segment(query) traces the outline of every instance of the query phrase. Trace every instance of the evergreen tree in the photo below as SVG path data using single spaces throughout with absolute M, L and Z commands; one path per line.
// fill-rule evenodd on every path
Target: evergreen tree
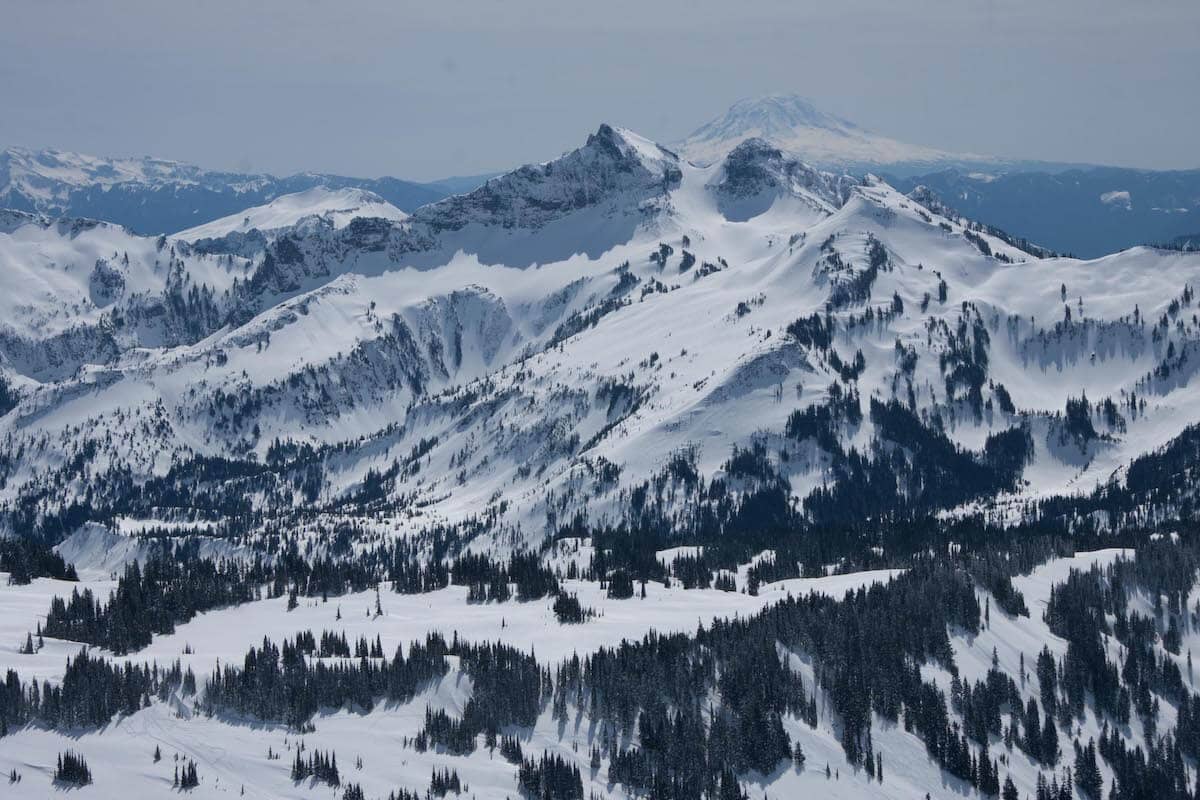
M 793 761 L 798 771 L 803 772 L 806 759 L 801 743 L 797 741 L 794 746 L 793 753 Z
M 185 765 L 178 779 L 178 785 L 180 789 L 187 790 L 195 788 L 199 785 L 199 781 L 197 769 L 195 762 L 190 759 Z
M 1074 774 L 1075 782 L 1081 793 L 1091 800 L 1103 800 L 1102 794 L 1103 784 L 1096 758 L 1096 749 L 1094 740 L 1089 740 L 1087 747 L 1081 747 L 1076 740 L 1075 745 Z
M 92 776 L 89 768 L 83 757 L 71 751 L 65 751 L 59 754 L 53 780 L 59 783 L 81 786 L 92 784 Z

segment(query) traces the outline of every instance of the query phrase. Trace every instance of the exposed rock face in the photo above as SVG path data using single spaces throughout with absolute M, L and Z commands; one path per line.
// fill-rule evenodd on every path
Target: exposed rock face
M 559 159 L 539 165 L 529 165 L 489 181 L 475 191 L 448 199 L 420 210 L 413 215 L 414 224 L 428 226 L 433 233 L 460 229 L 472 223 L 491 226 L 537 228 L 574 211 L 596 206 L 620 196 L 636 200 L 659 196 L 679 185 L 682 174 L 675 154 L 635 135 L 604 124 L 590 136 L 584 146 Z

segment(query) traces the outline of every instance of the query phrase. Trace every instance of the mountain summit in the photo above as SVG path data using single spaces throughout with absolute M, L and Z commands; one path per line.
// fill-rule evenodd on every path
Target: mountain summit
M 949 163 L 984 162 L 992 160 L 982 156 L 952 153 L 896 140 L 868 131 L 849 121 L 822 111 L 805 98 L 789 93 L 739 100 L 722 115 L 700 127 L 676 146 L 684 156 L 700 164 L 714 163 L 743 141 L 752 138 L 762 138 L 781 148 L 798 154 L 807 162 L 820 167 L 839 169 L 870 168 L 896 164 L 940 165 Z
M 807 99 L 798 95 L 774 94 L 761 97 L 744 99 L 734 103 L 723 116 L 708 123 L 695 132 L 692 136 L 731 138 L 742 135 L 749 129 L 757 130 L 759 135 L 766 138 L 791 135 L 799 128 L 819 129 L 848 135 L 862 130 L 852 122 L 827 113 L 817 108 Z

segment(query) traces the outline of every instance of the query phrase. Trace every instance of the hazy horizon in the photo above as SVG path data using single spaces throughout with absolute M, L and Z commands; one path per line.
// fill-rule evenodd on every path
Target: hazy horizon
M 11 4 L 0 32 L 0 68 L 9 79 L 0 84 L 0 144 L 118 156 L 153 155 L 217 169 L 284 174 L 308 170 L 366 177 L 390 175 L 418 180 L 491 172 L 550 158 L 581 143 L 602 121 L 622 125 L 662 142 L 680 139 L 742 98 L 774 93 L 802 94 L 819 107 L 888 137 L 947 150 L 1022 159 L 1169 169 L 1200 168 L 1194 144 L 1200 104 L 1187 101 L 1200 74 L 1200 50 L 1193 41 L 1200 24 L 1200 4 L 1167 0 L 1138 5 L 1067 0 L 1048 8 L 1028 0 L 955 4 L 926 0 L 901 7 L 875 0 L 808 8 L 773 0 L 738 5 L 672 0 L 647 8 L 622 0 L 599 7 L 451 0 L 438 6 L 365 2 L 337 6 L 264 2 L 245 8 L 228 0 L 181 7 L 146 2 L 22 2 Z

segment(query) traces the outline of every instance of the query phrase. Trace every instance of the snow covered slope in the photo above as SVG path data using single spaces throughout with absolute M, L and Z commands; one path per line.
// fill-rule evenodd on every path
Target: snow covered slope
M 138 238 L 111 226 L 11 217 L 0 237 L 12 323 L 4 353 L 10 410 L 0 420 L 9 447 L 0 499 L 11 520 L 54 519 L 87 492 L 93 518 L 173 516 L 130 488 L 204 456 L 273 465 L 254 490 L 236 494 L 269 516 L 319 508 L 327 521 L 378 507 L 382 529 L 412 533 L 488 515 L 496 529 L 531 540 L 579 515 L 613 524 L 629 518 L 644 483 L 654 482 L 654 513 L 708 513 L 710 479 L 736 498 L 768 490 L 792 513 L 815 519 L 852 509 L 827 492 L 872 480 L 852 467 L 859 454 L 881 464 L 907 452 L 894 486 L 853 489 L 881 494 L 883 506 L 925 513 L 1090 490 L 1144 452 L 1160 447 L 1200 419 L 1193 376 L 1200 331 L 1191 311 L 1200 255 L 1140 248 L 1091 262 L 1053 257 L 881 183 L 822 173 L 761 140 L 746 141 L 718 163 L 699 168 L 631 132 L 605 125 L 564 158 L 517 170 L 399 221 L 359 217 L 342 226 L 321 216 L 281 230 L 249 256 L 198 252 L 179 240 Z M 184 518 L 223 521 L 221 480 L 185 480 Z M 906 431 L 912 424 L 928 434 L 922 446 L 958 448 L 959 464 L 934 477 Z M 69 353 L 43 365 L 38 347 L 71 337 Z
M 616 754 L 656 745 L 645 719 L 612 743 L 602 706 L 563 690 L 569 667 L 605 648 L 617 648 L 628 658 L 652 625 L 660 635 L 689 634 L 719 618 L 747 617 L 786 598 L 825 594 L 834 600 L 889 580 L 895 573 L 871 572 L 769 583 L 758 596 L 650 585 L 644 597 L 614 601 L 593 583 L 567 582 L 599 615 L 583 625 L 561 627 L 544 602 L 471 604 L 464 586 L 417 595 L 363 593 L 328 599 L 305 598 L 292 609 L 283 596 L 202 614 L 128 659 L 163 671 L 164 692 L 129 710 L 115 710 L 110 724 L 55 729 L 36 724 L 8 731 L 0 751 L 0 772 L 21 782 L 9 788 L 23 797 L 59 797 L 66 786 L 53 780 L 56 756 L 66 750 L 84 755 L 91 765 L 92 785 L 78 790 L 83 797 L 142 796 L 168 792 L 186 762 L 197 764 L 200 781 L 188 796 L 274 798 L 341 797 L 346 785 L 360 785 L 366 797 L 382 798 L 399 787 L 422 792 L 434 771 L 453 770 L 462 784 L 461 795 L 488 799 L 518 796 L 518 767 L 475 736 L 466 751 L 419 743 L 433 713 L 465 718 L 471 701 L 486 697 L 489 687 L 474 680 L 465 658 L 450 657 L 447 671 L 420 682 L 413 697 L 394 702 L 321 708 L 304 729 L 247 715 L 205 712 L 206 688 L 222 663 L 238 669 L 248 648 L 306 631 L 331 631 L 352 641 L 381 642 L 383 653 L 412 652 L 429 632 L 464 642 L 499 641 L 540 660 L 558 688 L 543 698 L 530 725 L 507 725 L 499 733 L 518 738 L 526 759 L 552 753 L 579 768 L 585 797 L 634 797 Z M 1038 726 L 1037 702 L 1068 703 L 1062 677 L 1079 643 L 1062 637 L 1042 612 L 1073 571 L 1109 567 L 1130 552 L 1105 550 L 1052 559 L 1012 582 L 1033 614 L 1007 613 L 987 590 L 976 589 L 978 629 L 947 631 L 948 654 L 919 665 L 911 679 L 925 682 L 952 722 L 969 757 L 985 752 L 1022 797 L 1034 796 L 1035 787 L 1073 765 L 1072 746 L 1112 735 L 1114 741 L 1149 749 L 1155 734 L 1141 711 L 1118 727 L 1090 699 L 1062 725 Z M 941 768 L 922 738 L 920 708 L 904 707 L 901 725 L 867 699 L 868 761 L 850 759 L 845 751 L 844 720 L 833 708 L 844 701 L 841 686 L 822 684 L 820 650 L 775 644 L 771 650 L 812 694 L 811 717 L 789 712 L 779 722 L 788 739 L 802 747 L 803 760 L 782 759 L 767 773 L 751 770 L 740 776 L 749 797 L 784 796 L 924 798 L 996 796 L 949 770 Z M 51 599 L 79 586 L 41 578 L 29 586 L 0 586 L 0 665 L 51 688 L 63 685 L 63 664 L 79 650 L 72 642 L 47 637 L 34 653 L 18 653 L 12 644 L 39 623 Z M 1189 692 L 1199 688 L 1179 649 L 1200 645 L 1193 629 L 1170 651 L 1157 639 L 1148 644 L 1151 656 Z M 297 753 L 335 753 L 340 767 L 340 787 L 290 774 Z M 353 659 L 309 653 L 301 662 L 331 670 L 379 665 L 380 657 Z M 988 718 L 978 705 L 998 680 L 1004 693 L 994 712 L 999 734 L 968 727 Z M 1096 637 L 1100 658 L 1117 658 L 1128 635 L 1107 630 Z M 1147 614 L 1156 599 L 1136 589 L 1122 599 L 1121 614 Z M 175 664 L 193 676 L 194 685 L 168 686 L 165 671 Z M 1102 787 L 1114 784 L 1118 762 L 1103 757 L 1097 771 Z M 1153 719 L 1169 730 L 1177 717 L 1165 701 Z M 103 593 L 112 583 L 93 579 L 85 588 Z M 1049 739 L 1061 757 L 1037 756 Z M 1183 597 L 1185 610 L 1200 596 L 1194 585 Z M 255 680 L 253 660 L 246 658 L 247 681 Z M 1024 704 L 1033 704 L 1032 727 Z M 92 647 L 94 659 L 110 655 Z
M 239 257 L 202 255 L 164 240 L 138 236 L 119 226 L 91 220 L 54 219 L 12 211 L 0 211 L 0 265 L 4 289 L 0 299 L 0 374 L 11 371 L 33 379 L 54 381 L 72 377 L 81 366 L 111 364 L 128 349 L 188 342 L 208 333 L 213 325 L 213 297 L 227 297 L 236 283 L 248 275 L 249 264 Z
M 334 229 L 344 228 L 355 217 L 381 218 L 396 221 L 405 219 L 407 215 L 374 193 L 354 188 L 331 189 L 319 186 L 305 191 L 281 196 L 264 205 L 249 208 L 242 212 L 175 233 L 174 237 L 188 241 L 218 238 L 234 232 L 244 233 L 256 229 L 266 233 L 293 226 L 306 217 L 313 216 L 328 220 Z

